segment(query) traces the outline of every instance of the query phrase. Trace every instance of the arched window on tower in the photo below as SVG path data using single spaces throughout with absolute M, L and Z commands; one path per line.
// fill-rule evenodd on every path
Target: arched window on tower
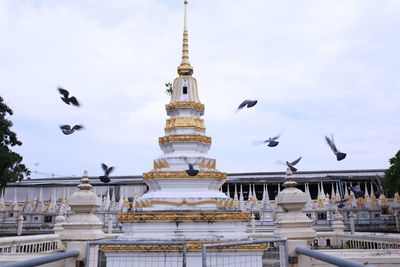
M 183 82 L 183 94 L 187 94 L 187 84 L 188 80 L 186 79 L 184 79 Z

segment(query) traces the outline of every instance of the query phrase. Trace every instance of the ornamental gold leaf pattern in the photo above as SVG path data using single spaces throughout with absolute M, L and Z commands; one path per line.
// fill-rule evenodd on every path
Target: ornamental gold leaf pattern
M 184 128 L 193 128 L 200 131 L 205 131 L 204 120 L 199 118 L 189 117 L 174 117 L 176 118 L 167 119 L 166 122 L 165 131 L 170 131 L 175 129 Z
M 213 171 L 199 171 L 198 175 L 194 176 L 190 176 L 185 172 L 187 171 L 155 171 L 151 172 L 143 173 L 143 180 L 164 179 L 211 179 L 220 181 L 222 180 L 226 180 L 227 174 L 223 172 Z
M 205 108 L 204 104 L 199 103 L 192 101 L 177 101 L 179 102 L 175 102 L 165 105 L 166 111 L 168 111 L 179 108 L 191 108 L 199 110 L 204 112 Z
M 177 244 L 159 245 L 152 244 L 148 245 L 142 245 L 144 244 L 136 245 L 126 245 L 109 244 L 100 246 L 100 251 L 107 252 L 182 252 L 182 245 Z M 262 251 L 266 250 L 270 244 L 262 243 L 260 244 L 247 244 L 213 248 L 208 248 L 207 251 Z M 214 244 L 219 243 L 223 244 L 222 242 L 202 241 L 190 241 L 186 243 L 186 251 L 191 252 L 201 251 L 203 244 Z
M 118 213 L 118 221 L 121 222 L 214 222 L 237 221 L 246 222 L 251 220 L 251 215 L 247 212 L 238 212 L 234 211 L 230 212 L 169 212 L 156 212 L 138 212 Z
M 211 137 L 200 135 L 169 135 L 167 136 L 159 137 L 159 144 L 163 144 L 173 142 L 198 142 L 200 143 L 211 144 Z

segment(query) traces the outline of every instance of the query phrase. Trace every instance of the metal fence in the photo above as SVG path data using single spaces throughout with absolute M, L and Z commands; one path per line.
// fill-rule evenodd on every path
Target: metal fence
M 287 239 L 265 239 L 261 240 L 257 240 L 222 243 L 204 244 L 202 248 L 202 267 L 211 267 L 216 266 L 221 267 L 225 266 L 236 267 L 288 267 L 288 252 Z
M 88 242 L 87 247 L 85 261 L 85 267 L 123 267 L 127 266 L 154 267 L 187 267 L 186 260 L 186 242 L 172 241 L 171 242 L 165 241 L 114 241 L 110 242 L 98 241 L 93 242 Z
M 173 242 L 161 241 L 98 241 L 88 242 L 85 258 L 85 267 L 131 267 L 135 266 L 146 267 L 170 267 L 205 266 L 210 267 L 214 266 L 245 267 L 288 267 L 287 239 L 265 239 L 263 240 L 254 240 L 237 242 L 204 244 L 204 242 L 198 241 L 177 241 Z

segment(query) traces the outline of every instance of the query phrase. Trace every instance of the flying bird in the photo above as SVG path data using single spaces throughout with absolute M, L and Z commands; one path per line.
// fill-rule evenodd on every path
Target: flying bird
M 61 98 L 63 101 L 65 103 L 69 105 L 72 104 L 76 106 L 80 106 L 79 102 L 78 101 L 75 96 L 73 96 L 69 97 L 69 93 L 68 90 L 62 88 L 58 88 L 59 92 L 62 96 Z
M 372 182 L 376 187 L 377 188 L 376 195 L 379 196 L 382 194 L 384 194 L 384 191 L 380 183 L 379 179 L 377 179 L 377 183 L 378 182 L 377 184 L 373 179 Z
M 247 107 L 248 108 L 255 106 L 257 104 L 257 100 L 246 100 L 242 102 L 237 109 L 238 110 L 239 110 L 245 107 L 246 105 Z
M 335 155 L 336 155 L 337 161 L 341 161 L 342 160 L 346 157 L 346 153 L 343 153 L 341 152 L 337 149 L 335 144 L 334 143 L 334 139 L 332 134 L 331 139 L 329 137 L 325 136 L 326 141 Z
M 348 188 L 353 192 L 355 197 L 358 198 L 362 197 L 364 196 L 364 192 L 361 189 L 359 185 L 354 185 L 356 186 L 352 186 Z
M 294 166 L 300 161 L 302 157 L 299 157 L 299 158 L 292 162 L 285 161 L 287 162 L 285 164 L 289 167 L 292 172 L 298 171 L 297 170 Z
M 346 202 L 351 198 L 345 198 L 343 199 L 342 199 L 338 201 L 336 201 L 337 207 L 340 208 L 341 208 L 345 207 L 345 202 Z
M 253 142 L 255 145 L 264 144 L 264 143 L 267 144 L 268 147 L 276 147 L 279 143 L 280 142 L 276 140 L 281 136 L 279 135 L 276 136 L 271 138 L 271 137 L 265 140 L 259 141 L 253 141 Z
M 99 177 L 100 180 L 104 183 L 109 183 L 110 181 L 109 174 L 113 171 L 114 167 L 108 167 L 106 164 L 102 163 L 101 165 L 103 170 L 105 173 L 104 175 Z
M 82 125 L 76 125 L 72 127 L 69 125 L 61 125 L 60 128 L 62 131 L 64 135 L 69 135 L 75 132 L 76 131 L 80 130 L 84 128 Z
M 199 170 L 195 170 L 193 167 L 193 164 L 192 163 L 188 163 L 188 165 L 189 169 L 185 171 L 187 172 L 186 173 L 190 176 L 196 176 L 198 174 Z

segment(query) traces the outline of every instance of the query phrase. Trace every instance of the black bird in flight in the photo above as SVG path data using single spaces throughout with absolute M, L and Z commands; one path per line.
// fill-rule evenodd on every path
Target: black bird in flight
M 257 100 L 246 100 L 242 102 L 237 109 L 238 110 L 239 110 L 245 107 L 246 105 L 247 107 L 248 108 L 255 106 L 257 104 Z
M 342 199 L 338 201 L 336 201 L 337 207 L 340 208 L 341 208 L 345 207 L 345 202 L 346 202 L 351 198 L 345 198 L 343 199 Z
M 299 157 L 299 158 L 292 162 L 285 161 L 287 162 L 285 164 L 289 167 L 292 172 L 298 171 L 297 170 L 294 166 L 300 161 L 302 157 Z
M 187 172 L 186 173 L 190 176 L 196 176 L 198 174 L 199 170 L 195 170 L 193 167 L 193 164 L 192 163 L 188 163 L 188 165 L 189 169 L 185 171 Z
M 266 143 L 268 147 L 276 147 L 279 143 L 280 142 L 276 140 L 281 136 L 279 135 L 276 136 L 271 138 L 271 137 L 268 139 L 260 141 L 254 141 L 252 142 L 256 145 L 258 145 Z
M 61 98 L 63 101 L 65 103 L 69 105 L 72 104 L 76 106 L 80 106 L 80 105 L 78 101 L 75 96 L 69 97 L 69 93 L 68 90 L 62 88 L 58 88 L 59 91 L 62 96 Z
M 104 183 L 109 183 L 110 181 L 109 174 L 113 171 L 114 167 L 109 167 L 105 164 L 103 163 L 101 164 L 103 171 L 104 169 L 105 174 L 104 175 L 99 177 L 100 181 L 102 181 Z
M 375 195 L 380 196 L 380 195 L 385 193 L 379 181 L 379 179 L 377 179 L 377 183 L 378 182 L 377 184 L 373 179 L 372 182 L 377 188 L 377 190 L 375 194 Z
M 335 155 L 336 155 L 337 161 L 341 161 L 342 160 L 346 157 L 346 153 L 343 153 L 341 152 L 337 149 L 335 144 L 334 143 L 334 139 L 332 134 L 331 139 L 329 137 L 325 136 L 326 141 Z
M 64 135 L 69 135 L 73 133 L 78 130 L 80 130 L 84 128 L 82 125 L 76 125 L 72 127 L 69 125 L 61 125 L 60 128 L 62 131 Z
M 356 186 L 352 186 L 348 188 L 353 192 L 355 197 L 358 198 L 363 197 L 364 195 L 364 191 L 362 191 L 359 185 L 354 185 Z

